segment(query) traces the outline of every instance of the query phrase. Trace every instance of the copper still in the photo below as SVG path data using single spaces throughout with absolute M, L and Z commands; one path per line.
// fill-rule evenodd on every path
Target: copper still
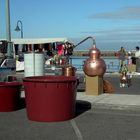
M 123 71 L 120 78 L 120 87 L 130 87 L 128 86 L 129 80 L 127 76 L 127 72 Z
M 67 76 L 75 76 L 76 70 L 76 68 L 70 65 L 65 65 L 62 69 L 62 75 Z
M 93 46 L 89 51 L 89 57 L 85 62 L 83 68 L 84 73 L 89 76 L 91 77 L 96 76 L 103 76 L 106 71 L 106 65 L 104 60 L 100 58 L 100 56 L 101 54 L 99 49 L 97 49 L 95 43 Z

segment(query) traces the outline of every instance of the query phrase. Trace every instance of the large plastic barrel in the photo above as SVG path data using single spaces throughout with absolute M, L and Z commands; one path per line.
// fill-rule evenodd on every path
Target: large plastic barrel
M 44 64 L 45 62 L 44 53 L 25 53 L 24 56 L 24 73 L 25 77 L 32 76 L 43 76 L 44 74 Z
M 76 81 L 77 83 L 76 77 L 72 76 L 66 77 L 68 76 L 57 76 L 54 75 L 50 76 L 43 76 L 27 77 L 23 79 L 24 83 L 25 93 L 25 98 L 27 113 L 29 120 L 45 122 L 65 121 L 66 120 L 72 119 L 75 115 L 76 94 Z
M 140 72 L 140 59 L 136 59 L 136 72 Z
M 14 111 L 18 109 L 19 108 L 20 96 L 20 88 L 22 85 L 21 83 L 17 82 L 0 82 L 0 112 L 5 112 Z

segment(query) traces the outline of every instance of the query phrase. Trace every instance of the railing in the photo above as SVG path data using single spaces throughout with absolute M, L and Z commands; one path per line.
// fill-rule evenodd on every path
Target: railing
M 119 64 L 119 60 L 114 57 L 110 58 L 112 57 L 105 57 L 103 58 L 106 64 L 106 72 L 119 72 L 119 68 L 120 68 Z M 70 58 L 69 56 L 69 64 L 73 65 L 78 71 L 83 71 L 84 60 L 85 62 L 88 57 L 75 57 L 71 56 Z M 47 65 L 46 64 L 45 69 L 49 70 L 49 69 L 51 70 L 56 69 L 54 70 L 59 69 L 63 67 L 63 65 L 55 65 L 57 66 L 51 65 Z M 126 62 L 127 64 L 127 59 Z
M 110 59 L 112 58 L 104 58 L 104 59 L 106 63 L 106 72 L 118 72 L 119 70 L 119 66 L 120 68 L 119 64 L 119 60 L 118 60 L 115 58 Z M 75 67 L 78 68 L 76 69 L 80 71 L 84 69 L 83 68 L 84 61 L 89 57 L 70 57 L 69 59 L 69 63 Z

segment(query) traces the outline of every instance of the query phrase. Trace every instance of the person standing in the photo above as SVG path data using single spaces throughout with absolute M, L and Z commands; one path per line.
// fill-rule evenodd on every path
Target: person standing
M 136 46 L 136 50 L 135 55 L 136 58 L 140 58 L 140 50 L 139 46 Z
M 118 52 L 119 65 L 121 68 L 124 64 L 126 57 L 126 52 L 124 48 L 122 46 Z
M 136 46 L 135 50 L 136 48 L 136 50 L 133 57 L 132 58 L 132 63 L 135 64 L 136 64 L 136 61 L 139 57 L 140 59 L 140 50 L 139 46 Z

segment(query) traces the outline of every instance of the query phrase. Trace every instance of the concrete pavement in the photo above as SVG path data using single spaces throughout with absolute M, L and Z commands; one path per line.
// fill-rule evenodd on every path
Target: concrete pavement
M 0 112 L 0 140 L 57 140 L 139 140 L 140 136 L 139 130 L 140 128 L 140 99 L 139 95 L 115 94 L 102 94 L 98 96 L 93 96 L 85 95 L 85 92 L 77 92 L 76 113 L 76 117 L 71 120 L 59 122 L 38 122 L 30 121 L 27 116 L 25 108 L 16 111 L 10 112 Z
M 135 110 L 140 111 L 140 95 L 136 95 L 120 94 L 115 93 L 110 94 L 109 92 L 109 94 L 105 93 L 97 96 L 87 95 L 86 96 L 84 92 L 78 92 L 77 95 L 77 100 L 86 101 L 90 103 L 92 108 L 94 109 L 95 108 L 100 108 L 105 109 L 103 108 L 110 109 L 118 109 Z
M 118 76 L 113 76 L 113 77 L 109 75 L 104 77 L 111 82 L 115 88 L 115 92 L 110 94 L 103 94 L 96 96 L 86 95 L 85 92 L 77 92 L 76 112 L 76 116 L 71 120 L 60 122 L 36 122 L 28 120 L 26 113 L 26 109 L 24 108 L 16 111 L 10 112 L 0 112 L 0 140 L 59 140 L 140 140 L 140 135 L 139 131 L 140 127 L 140 107 L 139 78 L 134 78 L 133 81 L 132 86 L 128 88 L 120 88 L 118 81 Z M 24 94 L 22 91 L 22 95 L 24 98 Z
M 118 73 L 111 73 L 113 74 L 107 73 L 104 75 L 104 79 L 109 81 L 112 85 L 115 91 L 112 93 L 104 93 L 100 95 L 96 96 L 88 95 L 87 96 L 85 92 L 77 92 L 77 99 L 79 100 L 83 100 L 87 101 L 91 103 L 92 108 L 97 108 L 120 109 L 135 110 L 140 111 L 140 87 L 139 83 L 140 79 L 140 73 L 132 73 L 132 80 L 131 78 L 132 85 L 130 87 L 126 88 L 120 88 L 119 81 L 120 83 L 120 78 Z

